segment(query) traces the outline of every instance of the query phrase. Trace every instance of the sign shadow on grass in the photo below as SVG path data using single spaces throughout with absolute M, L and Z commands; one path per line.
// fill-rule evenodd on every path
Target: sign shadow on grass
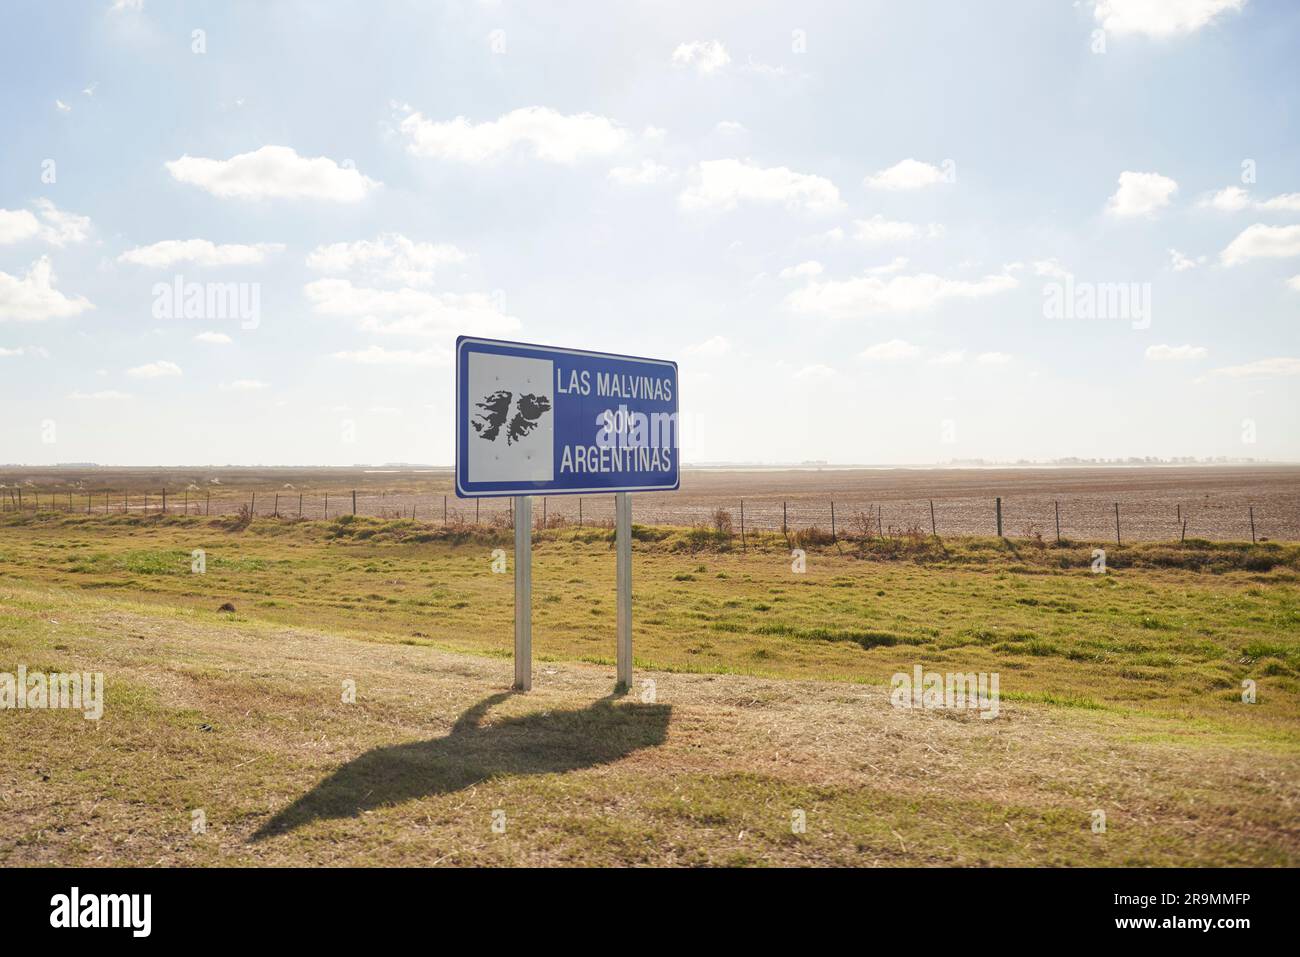
M 585 708 L 534 713 L 481 724 L 489 709 L 512 696 L 507 692 L 490 696 L 464 712 L 446 737 L 374 749 L 347 763 L 259 828 L 252 838 L 255 842 L 288 832 L 319 819 L 355 817 L 368 810 L 435 795 L 459 791 L 493 777 L 563 773 L 611 763 L 644 748 L 658 746 L 665 741 L 672 709 L 665 704 L 614 703 L 605 698 Z

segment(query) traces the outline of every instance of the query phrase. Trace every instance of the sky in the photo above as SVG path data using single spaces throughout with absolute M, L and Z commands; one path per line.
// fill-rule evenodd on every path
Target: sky
M 684 461 L 885 464 L 1182 456 L 1300 461 L 1300 5 L 1279 0 L 1162 0 L 799 3 L 203 2 L 6 2 L 0 51 L 0 463 L 345 465 L 453 461 L 453 343 L 462 333 L 678 361 Z

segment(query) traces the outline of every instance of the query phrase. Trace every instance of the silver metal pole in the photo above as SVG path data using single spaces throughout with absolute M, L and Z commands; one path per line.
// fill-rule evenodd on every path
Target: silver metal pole
M 616 553 L 617 611 L 617 685 L 624 690 L 631 690 L 633 677 L 632 633 L 632 567 L 631 500 L 628 492 L 616 493 Z
M 521 691 L 529 691 L 531 687 L 531 527 L 532 507 L 531 496 L 516 496 L 514 502 L 515 530 L 515 640 L 514 653 L 515 673 L 514 688 Z

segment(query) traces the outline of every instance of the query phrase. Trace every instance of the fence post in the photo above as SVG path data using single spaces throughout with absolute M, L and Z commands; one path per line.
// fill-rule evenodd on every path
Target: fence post
M 165 488 L 163 488 L 162 493 L 162 499 L 161 512 L 165 515 L 167 511 L 167 493 Z
M 937 530 L 933 500 L 929 499 L 929 506 L 932 523 L 932 535 L 937 538 Z
M 743 551 L 747 550 L 745 531 L 743 498 L 740 502 L 740 525 L 742 540 L 742 549 Z
M 250 518 L 255 517 L 255 492 L 251 493 L 250 510 Z
M 323 520 L 327 520 L 328 510 L 328 493 L 325 493 L 324 498 Z
M 830 504 L 831 514 L 831 521 L 833 542 L 837 540 L 836 531 L 835 512 L 833 500 Z
M 545 530 L 547 526 L 547 496 L 542 496 L 543 511 L 542 516 L 542 530 Z
M 479 523 L 480 519 L 480 499 L 476 497 L 475 508 L 475 521 L 476 527 Z
M 1119 506 L 1117 501 L 1114 506 L 1117 542 L 1117 546 L 1121 545 L 1120 520 Z
M 303 493 L 300 492 L 299 500 L 298 517 L 300 521 L 302 517 L 303 505 Z
M 352 514 L 354 517 L 357 513 L 356 498 L 356 491 L 352 489 Z
M 210 513 L 210 490 L 205 492 L 205 501 L 204 512 L 206 518 Z
M 1059 500 L 1054 502 L 1055 512 L 1056 538 L 1057 545 L 1060 543 L 1060 532 L 1059 509 Z
M 278 518 L 278 493 L 276 493 L 274 498 L 273 513 L 273 518 Z
M 997 535 L 1000 539 L 1003 535 L 1002 512 L 1002 502 L 1001 497 L 996 497 L 996 515 Z
M 444 495 L 443 522 L 444 526 L 446 526 L 448 517 L 447 512 L 447 496 Z
M 580 496 L 578 499 L 578 512 L 579 510 L 578 525 L 580 529 L 583 524 L 583 508 L 582 499 Z
M 782 527 L 783 535 L 788 539 L 787 516 L 787 509 L 786 502 L 783 501 L 783 514 Z
M 877 515 L 878 537 L 883 538 L 883 506 L 878 504 L 877 509 Z
M 1253 506 L 1249 506 L 1250 523 L 1252 540 L 1252 544 L 1256 544 L 1256 533 L 1253 515 Z

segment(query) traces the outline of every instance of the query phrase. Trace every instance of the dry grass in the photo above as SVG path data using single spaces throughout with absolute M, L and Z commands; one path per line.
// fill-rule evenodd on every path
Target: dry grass
M 642 671 L 633 695 L 613 700 L 609 668 L 578 664 L 541 663 L 531 695 L 507 694 L 510 662 L 412 646 L 365 643 L 327 632 L 12 582 L 0 588 L 0 654 L 36 667 L 102 670 L 108 678 L 108 710 L 99 724 L 62 712 L 5 712 L 6 748 L 0 771 L 0 863 L 23 864 L 772 864 L 1151 864 L 1300 864 L 1296 808 L 1300 755 L 1293 740 L 1260 739 L 1205 722 L 1005 701 L 999 719 L 893 710 L 885 687 Z M 1107 812 L 1107 834 L 1090 832 L 1093 809 Z M 207 813 L 207 833 L 191 834 L 191 811 Z M 341 703 L 341 684 L 356 681 L 357 703 Z M 806 813 L 807 832 L 791 833 L 792 812 Z M 493 811 L 505 811 L 505 833 L 493 832 Z M 650 678 L 657 700 L 642 702 Z

